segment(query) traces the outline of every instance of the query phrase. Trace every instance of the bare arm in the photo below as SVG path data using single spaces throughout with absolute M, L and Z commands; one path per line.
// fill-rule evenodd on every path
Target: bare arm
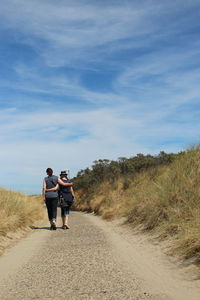
M 46 188 L 46 183 L 44 179 L 43 184 L 42 193 L 43 201 L 46 202 L 45 196 Z
M 74 184 L 71 182 L 67 183 L 63 182 L 60 178 L 58 178 L 58 182 L 60 185 L 67 186 L 71 186 Z
M 58 183 L 55 187 L 48 189 L 45 190 L 47 191 L 53 191 L 58 190 L 59 186 Z

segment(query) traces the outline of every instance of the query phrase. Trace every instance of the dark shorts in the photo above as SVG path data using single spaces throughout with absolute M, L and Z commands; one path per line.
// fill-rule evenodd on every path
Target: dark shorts
M 70 214 L 70 207 L 61 207 L 61 217 L 69 216 Z

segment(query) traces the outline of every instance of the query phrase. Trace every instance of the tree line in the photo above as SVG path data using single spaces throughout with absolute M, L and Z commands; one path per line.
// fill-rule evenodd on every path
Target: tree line
M 185 152 L 180 152 L 177 154 L 172 153 L 168 154 L 162 151 L 157 155 L 153 155 L 155 156 L 149 154 L 145 155 L 140 153 L 135 156 L 129 158 L 123 157 L 119 157 L 117 161 L 113 160 L 103 159 L 95 160 L 91 168 L 87 168 L 79 171 L 74 179 L 76 189 L 84 189 L 85 191 L 90 190 L 94 187 L 100 184 L 101 182 L 106 181 L 112 183 L 116 180 L 121 176 L 126 177 L 134 176 L 134 174 L 138 173 L 151 168 L 162 165 L 166 165 L 172 163 L 176 158 Z

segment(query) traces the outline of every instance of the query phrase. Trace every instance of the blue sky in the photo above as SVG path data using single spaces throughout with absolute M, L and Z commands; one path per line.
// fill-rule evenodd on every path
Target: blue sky
M 102 158 L 115 159 L 122 156 L 130 157 L 138 153 L 155 154 L 162 150 L 169 152 L 178 152 L 200 141 L 200 15 L 200 2 L 195 0 L 171 0 L 167 1 L 147 0 L 102 1 L 70 0 L 1 0 L 0 21 L 0 107 L 0 163 L 1 167 L 0 184 L 5 187 L 30 193 L 40 193 L 41 183 L 47 167 L 52 167 L 56 173 L 65 168 L 71 169 L 71 176 L 76 175 L 77 171 L 90 166 L 94 160 Z

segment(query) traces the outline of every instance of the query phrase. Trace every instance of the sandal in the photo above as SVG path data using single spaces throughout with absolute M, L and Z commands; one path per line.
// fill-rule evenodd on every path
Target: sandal
M 69 226 L 68 225 L 64 225 L 63 224 L 62 229 L 67 230 L 65 229 L 69 229 Z

